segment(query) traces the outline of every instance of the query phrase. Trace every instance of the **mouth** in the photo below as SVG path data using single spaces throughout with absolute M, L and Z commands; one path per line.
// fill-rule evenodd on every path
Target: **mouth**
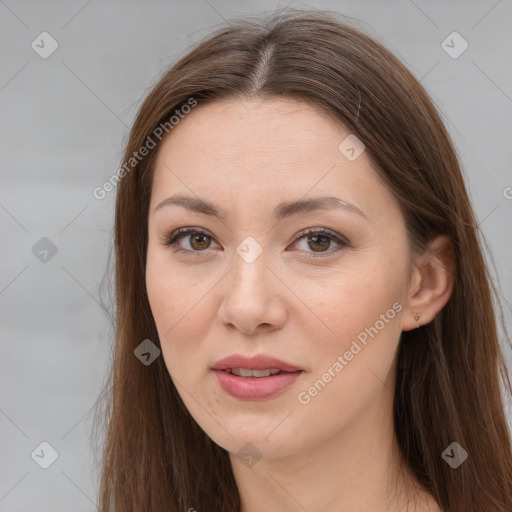
M 227 368 L 222 370 L 213 370 L 218 382 L 222 390 L 233 397 L 242 400 L 265 400 L 276 396 L 282 393 L 293 385 L 296 381 L 305 372 L 301 370 L 291 372 L 273 368 L 259 370 L 239 368 Z
M 285 373 L 295 373 L 293 372 L 288 372 L 281 370 L 277 368 L 259 369 L 235 368 L 227 368 L 221 371 L 235 375 L 239 377 L 248 378 L 263 378 Z
M 251 356 L 247 356 L 240 354 L 233 354 L 216 362 L 212 367 L 213 370 L 228 371 L 235 375 L 243 377 L 266 377 L 283 372 L 294 373 L 303 369 L 269 355 L 259 354 Z
M 231 396 L 242 400 L 263 400 L 278 395 L 293 385 L 300 376 L 304 373 L 303 369 L 269 355 L 261 354 L 250 356 L 239 354 L 233 354 L 213 364 L 212 368 L 222 389 Z

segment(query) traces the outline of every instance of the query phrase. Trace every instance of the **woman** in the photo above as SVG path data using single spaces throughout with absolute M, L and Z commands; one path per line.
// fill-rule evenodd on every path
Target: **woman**
M 484 262 L 475 220 L 452 143 L 429 97 L 412 75 L 386 48 L 329 14 L 300 11 L 277 16 L 267 22 L 239 21 L 209 36 L 168 71 L 144 101 L 132 128 L 118 182 L 115 228 L 117 314 L 116 337 L 100 494 L 102 511 L 340 511 L 512 511 L 512 453 L 499 382 L 512 392 L 499 342 L 492 300 L 493 286 Z

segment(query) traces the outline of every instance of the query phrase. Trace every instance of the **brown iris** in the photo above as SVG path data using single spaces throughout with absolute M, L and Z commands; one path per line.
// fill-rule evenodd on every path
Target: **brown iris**
M 318 252 L 322 252 L 323 249 L 328 249 L 330 242 L 330 238 L 325 236 L 320 235 L 316 235 L 314 236 L 310 236 L 309 238 L 308 245 L 313 249 L 315 248 L 311 246 L 311 241 L 315 241 L 312 243 L 322 246 L 320 251 L 315 251 Z M 323 240 L 323 244 L 318 242 L 318 239 Z
M 190 237 L 190 244 L 193 249 L 200 250 L 206 249 L 210 246 L 211 240 L 209 236 L 204 234 L 197 234 Z M 197 246 L 194 242 L 198 242 Z

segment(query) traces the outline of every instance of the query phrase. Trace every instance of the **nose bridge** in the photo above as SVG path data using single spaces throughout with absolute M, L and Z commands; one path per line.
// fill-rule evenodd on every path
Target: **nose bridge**
M 276 286 L 278 281 L 269 269 L 270 263 L 270 250 L 251 237 L 246 237 L 236 248 L 236 253 L 233 254 L 233 266 L 224 289 L 224 298 L 221 310 L 222 321 L 236 326 L 246 332 L 252 332 L 261 324 L 277 326 L 284 321 L 285 315 L 284 305 L 279 302 L 278 290 Z
M 258 242 L 254 237 L 248 235 L 236 248 L 236 254 L 233 255 L 233 270 L 232 281 L 229 288 L 234 292 L 247 298 L 255 294 L 261 297 L 269 287 L 268 278 L 269 250 L 268 248 L 264 248 L 262 243 Z

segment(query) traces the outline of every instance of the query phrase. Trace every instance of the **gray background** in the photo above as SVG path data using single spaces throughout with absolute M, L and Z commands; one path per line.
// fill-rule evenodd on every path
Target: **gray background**
M 100 202 L 91 193 L 118 169 L 126 136 L 140 102 L 166 67 L 189 46 L 227 18 L 284 7 L 286 3 L 268 1 L 194 0 L 189 2 L 139 1 L 30 1 L 0 0 L 0 157 L 1 181 L 0 198 L 1 256 L 0 279 L 1 350 L 0 367 L 0 512 L 73 510 L 77 512 L 94 510 L 97 497 L 97 461 L 91 447 L 92 408 L 105 379 L 111 348 L 111 331 L 108 318 L 99 304 L 108 298 L 100 284 L 107 268 L 115 191 Z M 431 94 L 457 147 L 476 212 L 494 258 L 509 330 L 512 324 L 510 305 L 512 294 L 510 224 L 512 209 L 512 177 L 510 169 L 512 158 L 512 4 L 511 0 L 453 1 L 321 1 L 304 4 L 292 2 L 291 7 L 316 7 L 337 11 L 354 18 L 355 25 L 383 43 L 403 61 Z M 454 59 L 445 52 L 440 43 L 455 30 L 470 44 L 465 53 Z M 58 457 L 48 469 L 42 469 L 30 455 L 45 440 L 58 452 Z M 30 45 L 45 30 L 59 43 L 56 51 L 44 60 Z M 58 250 L 40 260 L 47 241 L 39 242 L 46 236 Z

